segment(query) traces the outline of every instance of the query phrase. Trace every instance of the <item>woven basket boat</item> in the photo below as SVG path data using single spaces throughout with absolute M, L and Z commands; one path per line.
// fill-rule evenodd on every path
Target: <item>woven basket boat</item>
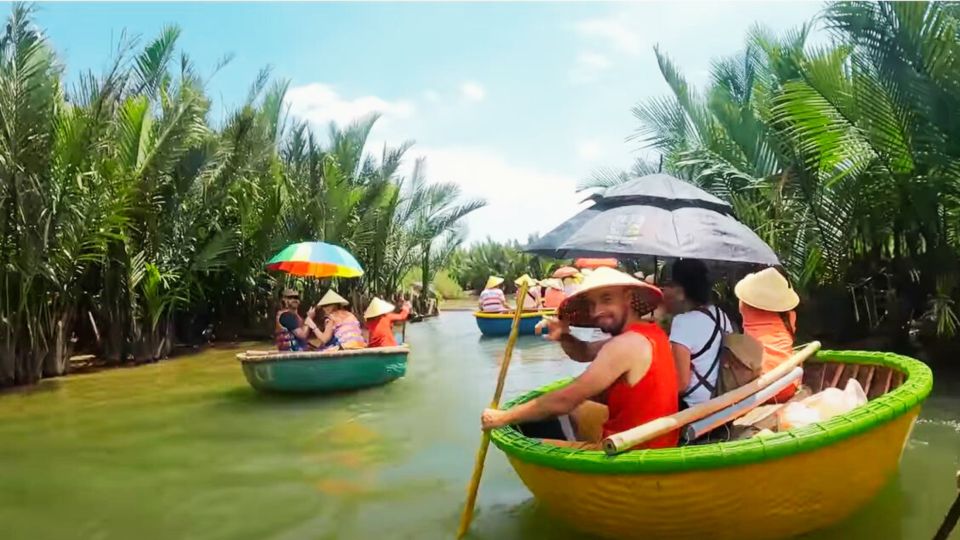
M 508 336 L 510 332 L 514 313 L 494 313 L 474 312 L 474 316 L 478 327 L 484 336 Z M 541 321 L 544 315 L 554 315 L 556 310 L 545 310 L 539 311 L 522 312 L 519 324 L 518 335 L 533 335 L 537 324 Z
M 385 384 L 405 375 L 409 346 L 399 346 L 327 352 L 287 352 L 259 353 L 254 351 L 238 354 L 237 358 L 241 363 L 246 380 L 258 391 L 296 393 L 319 393 L 340 391 Z
M 867 391 L 869 402 L 855 410 L 820 423 L 760 438 L 666 449 L 632 451 L 609 457 L 604 452 L 561 448 L 524 437 L 511 426 L 492 431 L 492 440 L 505 454 L 528 489 L 551 512 L 581 530 L 607 538 L 722 539 L 769 539 L 790 537 L 838 523 L 871 499 L 894 475 L 913 424 L 933 384 L 930 369 L 919 361 L 891 353 L 822 351 L 804 367 L 804 383 L 815 392 L 828 387 L 844 387 L 848 379 L 856 378 Z M 511 400 L 505 407 L 515 406 L 569 382 L 561 381 Z

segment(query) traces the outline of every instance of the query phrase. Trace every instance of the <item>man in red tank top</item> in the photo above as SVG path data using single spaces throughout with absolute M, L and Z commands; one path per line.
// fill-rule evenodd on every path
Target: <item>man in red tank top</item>
M 599 268 L 585 279 L 578 291 L 564 300 L 558 311 L 558 319 L 547 320 L 548 338 L 559 342 L 567 355 L 574 360 L 591 363 L 589 367 L 569 385 L 507 410 L 486 409 L 481 416 L 482 426 L 485 430 L 516 424 L 527 436 L 538 436 L 524 430 L 525 424 L 557 418 L 563 435 L 554 436 L 542 435 L 557 444 L 597 450 L 603 438 L 677 411 L 677 379 L 668 336 L 654 323 L 642 319 L 661 302 L 662 294 L 658 288 L 612 268 Z M 570 326 L 599 328 L 613 337 L 607 340 L 587 343 L 574 337 L 569 332 Z M 639 448 L 658 448 L 676 446 L 679 433 L 672 432 L 644 444 Z M 590 429 L 588 417 L 607 418 L 599 429 Z

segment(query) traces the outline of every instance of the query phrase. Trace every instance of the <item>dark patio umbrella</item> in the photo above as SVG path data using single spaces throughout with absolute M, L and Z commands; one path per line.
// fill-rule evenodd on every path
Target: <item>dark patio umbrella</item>
M 664 174 L 656 174 L 638 178 L 591 197 L 595 204 L 584 210 L 525 248 L 526 252 L 559 258 L 612 256 L 634 258 L 646 256 L 664 258 L 695 258 L 711 261 L 771 265 L 780 265 L 774 251 L 752 231 L 733 217 L 730 205 L 693 185 Z

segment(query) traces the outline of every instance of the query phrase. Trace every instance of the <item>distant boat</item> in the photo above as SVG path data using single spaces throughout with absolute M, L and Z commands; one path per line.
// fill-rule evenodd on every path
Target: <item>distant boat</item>
M 477 325 L 483 335 L 492 337 L 507 336 L 510 334 L 514 313 L 491 313 L 478 311 L 473 314 L 475 318 Z M 519 323 L 518 335 L 533 335 L 537 324 L 542 321 L 544 315 L 551 316 L 555 314 L 555 310 L 544 310 L 540 311 L 531 311 L 522 313 Z
M 290 393 L 323 393 L 349 390 L 385 384 L 405 375 L 409 346 L 397 346 L 323 352 L 272 352 L 249 351 L 237 355 L 248 383 L 258 391 Z

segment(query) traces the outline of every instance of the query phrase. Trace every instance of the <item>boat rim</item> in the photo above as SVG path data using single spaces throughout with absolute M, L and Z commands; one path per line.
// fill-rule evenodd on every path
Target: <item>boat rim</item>
M 895 353 L 864 351 L 824 351 L 819 352 L 813 361 L 869 365 L 891 368 L 905 374 L 906 378 L 901 385 L 849 412 L 818 423 L 765 437 L 755 437 L 743 440 L 660 449 L 634 450 L 611 457 L 601 450 L 584 450 L 560 447 L 525 437 L 511 425 L 491 431 L 491 441 L 511 458 L 549 468 L 581 473 L 604 474 L 666 473 L 711 469 L 759 463 L 819 449 L 869 431 L 908 413 L 925 400 L 931 391 L 933 378 L 930 368 L 921 361 Z M 568 378 L 550 384 L 517 397 L 505 404 L 504 408 L 513 407 L 567 384 L 572 380 Z
M 377 347 L 331 351 L 297 351 L 293 352 L 287 351 L 264 352 L 263 354 L 252 354 L 248 351 L 236 354 L 236 359 L 241 362 L 248 363 L 255 363 L 272 362 L 288 360 L 316 360 L 333 359 L 357 356 L 367 356 L 409 354 L 410 348 L 407 344 L 389 347 Z
M 512 320 L 514 317 L 514 313 L 489 313 L 476 311 L 472 313 L 476 318 L 485 319 L 505 319 Z M 537 311 L 525 311 L 521 313 L 521 318 L 526 318 L 541 317 L 545 315 L 551 315 L 555 313 L 555 311 L 549 310 L 539 310 Z

